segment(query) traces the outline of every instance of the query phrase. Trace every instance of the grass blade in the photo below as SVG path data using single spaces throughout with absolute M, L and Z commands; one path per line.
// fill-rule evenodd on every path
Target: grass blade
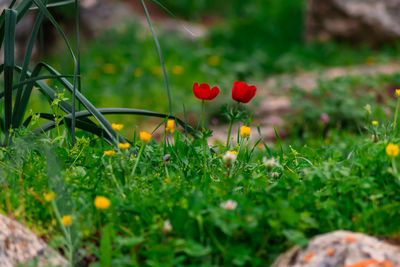
M 147 20 L 147 21 L 152 32 L 153 36 L 156 46 L 159 56 L 161 65 L 163 72 L 166 89 L 168 97 L 169 109 L 169 114 L 172 115 L 172 105 L 170 93 L 168 78 L 167 73 L 165 67 L 164 61 L 160 45 L 158 39 L 151 21 L 151 19 L 145 4 L 144 1 L 145 0 L 140 0 L 146 16 Z
M 73 59 L 74 65 L 74 77 L 72 91 L 72 114 L 73 116 L 72 121 L 71 132 L 72 142 L 72 146 L 74 146 L 75 140 L 75 116 L 76 108 L 75 104 L 76 96 L 76 83 L 78 71 L 78 67 L 76 58 L 71 46 L 66 36 L 61 28 L 55 20 L 53 16 L 49 13 L 46 7 L 38 0 L 32 0 L 35 4 L 44 14 L 51 22 L 53 25 L 57 30 L 64 40 L 71 55 Z
M 105 131 L 101 128 L 95 124 L 89 123 L 86 121 L 77 119 L 76 124 L 77 128 L 81 129 L 87 132 L 91 133 L 105 139 L 107 143 L 112 144 L 113 144 L 112 140 L 106 137 L 105 135 Z M 40 118 L 45 119 L 50 121 L 33 130 L 33 133 L 38 134 L 46 132 L 51 130 L 55 128 L 56 127 L 54 115 L 53 114 L 45 113 L 39 113 Z M 71 125 L 71 118 L 65 117 L 59 125 L 62 126 L 60 125 L 66 124 L 69 128 Z M 24 126 L 27 127 L 32 119 L 31 115 L 26 121 L 25 119 Z
M 77 78 L 77 88 L 79 92 L 83 92 L 81 90 L 80 68 L 80 28 L 79 23 L 80 25 L 79 18 L 80 18 L 79 1 L 77 0 L 75 0 L 75 12 L 76 10 L 75 17 L 76 34 L 76 38 L 77 60 L 77 74 L 76 72 Z M 80 110 L 80 104 L 79 102 L 78 110 Z
M 17 0 L 12 0 L 12 1 L 8 7 L 8 9 L 12 9 L 16 1 Z
M 17 17 L 17 23 L 18 23 L 29 9 L 32 4 L 32 0 L 22 0 L 17 6 L 15 10 L 16 10 L 18 14 Z M 0 17 L 0 47 L 1 49 L 2 45 L 4 39 L 5 29 L 5 14 L 5 9 Z
M 103 228 L 103 232 L 102 237 L 100 243 L 100 266 L 103 267 L 111 267 L 112 257 L 112 244 L 111 246 L 112 240 L 112 224 L 108 224 Z
M 27 73 L 33 49 L 37 36 L 39 30 L 43 19 L 43 13 L 41 10 L 37 17 L 34 25 L 32 31 L 28 44 L 25 54 L 22 69 L 19 80 L 20 83 L 24 81 Z M 19 127 L 23 119 L 24 114 L 27 106 L 20 106 L 20 102 L 27 104 L 29 100 L 25 99 L 21 100 L 22 95 L 24 87 L 22 85 L 18 87 L 15 99 L 15 106 L 14 104 L 12 123 L 13 127 Z M 29 98 L 30 94 L 24 94 L 24 96 Z M 45 4 L 48 2 L 45 0 L 44 3 Z
M 64 78 L 72 78 L 75 76 L 73 75 L 42 75 L 44 76 L 39 76 L 32 78 L 26 79 L 22 82 L 17 83 L 13 85 L 13 89 L 16 90 L 19 86 L 38 81 L 51 79 Z M 2 98 L 4 96 L 4 92 L 1 92 L 0 94 L 0 98 Z
M 103 115 L 136 115 L 154 117 L 166 119 L 167 118 L 174 119 L 177 123 L 183 127 L 186 127 L 187 131 L 195 138 L 198 138 L 197 133 L 190 125 L 188 125 L 180 119 L 176 117 L 172 116 L 168 114 L 159 113 L 146 110 L 137 109 L 123 108 L 99 108 L 97 111 Z M 94 116 L 87 110 L 83 110 L 85 111 L 80 111 L 76 113 L 77 120 L 81 120 L 87 117 Z M 64 117 L 69 120 L 72 118 L 72 114 L 68 114 Z M 41 132 L 39 128 L 34 130 L 37 131 Z M 48 128 L 49 130 L 53 128 Z M 62 122 L 59 123 L 62 124 Z
M 107 134 L 113 141 L 116 145 L 118 142 L 117 133 L 112 129 L 111 125 L 105 117 L 95 108 L 91 102 L 87 100 L 85 96 L 83 95 L 78 91 L 76 91 L 76 97 L 82 104 L 93 116 L 100 124 L 106 132 Z M 60 78 L 58 79 L 66 88 L 66 89 L 73 93 L 74 89 L 74 88 L 68 80 L 64 78 Z M 37 65 L 45 68 L 52 74 L 57 75 L 61 75 L 56 70 L 49 65 L 45 63 L 40 63 Z M 73 115 L 73 110 L 71 112 Z
M 66 5 L 72 4 L 76 1 L 74 0 L 66 0 L 68 1 L 63 1 L 52 3 L 46 5 L 46 8 L 57 7 L 63 6 Z M 38 10 L 38 7 L 33 7 L 28 10 Z
M 170 15 L 177 20 L 180 25 L 191 35 L 194 37 L 196 37 L 196 34 L 195 34 L 183 24 L 181 23 L 179 18 L 171 11 L 164 5 L 158 1 L 156 0 L 150 0 L 154 3 L 163 9 Z
M 5 37 L 4 60 L 4 106 L 5 120 L 6 138 L 5 142 L 8 143 L 8 131 L 11 127 L 12 109 L 13 71 L 14 73 L 14 50 L 15 32 L 15 28 L 17 20 L 17 11 L 8 9 L 5 9 Z
M 43 66 L 39 64 L 34 68 L 33 75 L 28 71 L 26 76 L 31 77 L 35 76 L 37 77 L 32 78 L 24 81 L 24 83 L 33 82 L 24 93 L 30 93 L 32 90 L 34 85 L 36 84 L 43 95 L 48 99 L 50 104 L 56 97 L 56 91 L 54 90 L 44 82 L 40 81 L 39 77 L 52 77 L 58 79 L 68 77 L 73 77 L 73 75 L 61 75 L 39 76 L 38 75 L 40 71 Z M 60 108 L 66 113 L 71 113 L 73 107 L 68 103 L 62 100 L 59 104 Z M 22 72 L 22 67 L 15 65 L 14 68 L 17 72 Z M 2 73 L 4 68 L 4 64 L 0 64 L 0 73 Z M 96 125 L 91 120 L 87 119 L 82 119 L 87 122 Z M 0 95 L 0 99 L 5 96 L 3 91 Z M 17 85 L 14 85 L 14 89 L 15 87 Z M 29 99 L 28 97 L 25 99 Z

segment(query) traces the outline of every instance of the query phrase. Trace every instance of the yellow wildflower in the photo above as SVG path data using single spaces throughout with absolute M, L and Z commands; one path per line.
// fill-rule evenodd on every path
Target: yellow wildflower
M 389 157 L 397 157 L 399 155 L 400 149 L 398 145 L 397 144 L 393 144 L 391 143 L 386 146 L 386 152 Z
M 209 57 L 208 60 L 208 64 L 211 66 L 215 66 L 219 65 L 220 61 L 220 58 L 219 57 L 214 55 L 214 56 Z
M 112 64 L 104 64 L 102 68 L 104 73 L 109 74 L 114 74 L 116 71 L 116 66 Z
M 103 196 L 97 196 L 94 201 L 94 204 L 97 209 L 105 210 L 108 209 L 111 203 L 109 199 Z
M 371 122 L 373 126 L 377 126 L 378 125 L 378 121 L 375 120 Z
M 52 191 L 51 191 L 47 193 L 46 193 L 43 195 L 45 200 L 48 202 L 49 202 L 56 198 L 56 194 Z
M 122 149 L 128 149 L 130 146 L 130 144 L 128 143 L 119 143 L 119 148 Z
M 141 76 L 142 76 L 143 72 L 141 68 L 136 68 L 133 73 L 133 76 L 137 78 Z
M 166 127 L 166 131 L 171 132 L 169 133 L 173 133 L 175 128 L 175 121 L 173 120 L 168 120 L 167 123 Z
M 124 125 L 122 124 L 112 123 L 112 127 L 115 131 L 119 131 L 123 129 Z
M 172 70 L 173 74 L 178 75 L 184 74 L 183 73 L 183 67 L 179 65 L 175 65 L 177 66 L 174 66 Z
M 152 136 L 151 134 L 144 131 L 142 131 L 139 133 L 140 139 L 141 140 L 146 143 L 148 143 L 150 140 Z
M 71 226 L 72 224 L 72 219 L 71 215 L 65 215 L 61 218 L 61 222 L 66 226 Z
M 114 156 L 115 154 L 115 150 L 111 149 L 112 150 L 108 150 L 104 151 L 104 154 L 107 156 Z
M 395 91 L 397 96 L 400 97 L 400 89 L 396 89 Z
M 240 133 L 242 137 L 246 138 L 250 135 L 251 131 L 251 128 L 246 126 L 242 126 L 240 129 Z

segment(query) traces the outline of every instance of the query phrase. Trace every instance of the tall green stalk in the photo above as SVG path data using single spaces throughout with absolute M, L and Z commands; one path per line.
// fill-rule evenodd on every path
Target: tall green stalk
M 204 123 L 205 115 L 205 102 L 206 101 L 202 100 L 202 105 L 201 124 L 203 143 L 203 175 L 204 179 L 206 178 L 207 166 L 207 161 L 206 156 L 208 144 L 207 143 L 207 139 L 205 133 Z
M 395 157 L 392 157 L 392 163 L 393 173 L 397 178 L 398 174 L 397 168 L 396 164 Z
M 226 146 L 226 150 L 229 150 L 229 145 L 231 133 L 234 121 L 231 119 L 230 121 L 227 137 Z
M 237 112 L 239 104 L 239 102 L 238 101 L 234 108 L 231 114 L 230 115 L 230 122 L 227 137 L 226 146 L 226 150 L 229 150 L 229 146 L 231 133 L 233 125 L 236 120 L 238 115 Z
M 80 76 L 81 72 L 80 67 L 80 17 L 79 0 L 75 0 L 75 17 L 76 35 L 76 39 L 77 59 L 77 88 L 79 92 L 83 92 L 81 90 L 81 81 Z M 79 101 L 78 106 L 78 110 L 82 109 L 81 108 L 81 104 Z
M 400 96 L 397 96 L 398 97 L 395 111 L 395 114 L 393 126 L 393 137 L 394 139 L 397 135 L 397 123 L 399 110 L 400 102 Z M 397 93 L 395 94 L 397 95 Z
M 169 114 L 172 115 L 172 105 L 170 93 L 168 78 L 167 73 L 165 67 L 164 61 L 161 48 L 156 34 L 153 26 L 146 6 L 144 2 L 144 0 L 141 0 L 141 4 L 144 10 L 146 17 L 147 21 L 152 32 L 152 33 L 156 46 L 160 60 L 161 65 L 163 72 L 164 79 L 167 93 L 169 105 Z
M 134 176 L 139 162 L 145 146 L 146 146 L 145 142 L 144 145 L 143 143 L 139 151 L 135 164 L 131 173 L 130 175 L 133 179 Z
M 67 257 L 69 262 L 69 266 L 73 267 L 74 265 L 74 257 L 73 259 L 74 251 L 74 246 L 72 241 L 70 227 L 67 228 L 63 223 L 62 220 L 60 213 L 56 204 L 55 200 L 53 200 L 51 201 L 56 217 L 58 222 L 59 222 L 62 232 L 64 233 L 64 237 L 66 242 L 67 250 L 68 250 Z

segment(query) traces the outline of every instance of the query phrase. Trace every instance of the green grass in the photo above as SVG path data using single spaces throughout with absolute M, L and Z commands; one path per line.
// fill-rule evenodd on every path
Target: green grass
M 369 124 L 373 120 L 384 122 L 388 120 L 392 121 L 394 116 L 392 111 L 395 107 L 395 89 L 400 87 L 400 77 L 399 72 L 391 75 L 386 75 L 366 76 L 364 75 L 340 77 L 332 80 L 324 79 L 319 80 L 316 87 L 309 91 L 296 87 L 291 88 L 289 94 L 293 111 L 285 118 L 288 124 L 289 134 L 295 140 L 300 136 L 307 139 L 317 136 L 329 135 L 329 129 L 337 129 L 351 133 L 358 133 L 364 130 L 365 124 Z M 324 123 L 321 118 L 322 114 L 328 115 L 329 121 Z
M 400 211 L 398 157 L 390 158 L 384 150 L 389 143 L 400 144 L 397 128 L 393 130 L 394 90 L 400 82 L 399 74 L 370 77 L 345 77 L 329 81 L 322 80 L 310 93 L 294 87 L 290 93 L 295 115 L 288 118 L 289 138 L 268 146 L 262 142 L 251 143 L 245 138 L 239 138 L 239 144 L 228 148 L 239 153 L 234 163 L 226 161 L 227 148 L 222 145 L 208 146 L 206 142 L 208 132 L 199 133 L 197 139 L 186 135 L 184 129 L 178 129 L 166 139 L 162 136 L 145 144 L 138 138 L 138 131 L 143 129 L 120 117 L 107 117 L 116 122 L 125 121 L 124 132 L 132 145 L 127 149 L 115 149 L 115 155 L 108 156 L 104 153 L 114 149 L 102 139 L 78 130 L 75 146 L 71 145 L 70 134 L 64 126 L 58 126 L 64 117 L 61 108 L 71 110 L 62 100 L 71 96 L 61 93 L 65 86 L 71 92 L 73 86 L 68 83 L 52 83 L 58 94 L 48 90 L 50 116 L 56 123 L 55 129 L 40 135 L 33 135 L 28 129 L 38 126 L 39 118 L 35 117 L 27 128 L 12 129 L 9 146 L 0 148 L 0 211 L 23 222 L 71 261 L 71 265 L 116 266 L 263 266 L 271 264 L 280 254 L 294 245 L 304 246 L 315 235 L 339 229 L 348 229 L 394 240 L 399 238 Z M 200 102 L 192 96 L 192 82 L 206 82 L 221 86 L 221 96 L 207 105 L 207 114 L 216 114 L 222 103 L 230 103 L 230 87 L 236 79 L 252 80 L 270 74 L 368 62 L 390 62 L 398 49 L 396 45 L 377 51 L 367 48 L 354 49 L 344 44 L 332 43 L 302 45 L 301 38 L 302 1 L 292 0 L 285 2 L 274 0 L 265 5 L 265 1 L 250 1 L 243 10 L 244 20 L 234 13 L 245 7 L 236 1 L 231 16 L 213 29 L 208 37 L 190 40 L 175 34 L 161 34 L 160 39 L 170 76 L 174 113 L 184 113 L 194 125 L 193 115 L 200 112 Z M 98 107 L 112 106 L 143 108 L 153 107 L 153 111 L 166 112 L 168 105 L 153 40 L 146 29 L 133 23 L 116 31 L 111 31 L 87 45 L 81 56 L 82 91 Z M 9 52 L 6 66 L 7 116 L 11 114 L 14 58 Z M 52 61 L 60 73 L 74 73 L 71 59 L 57 54 Z M 7 10 L 6 51 L 12 51 L 13 27 L 17 13 Z M 96 196 L 105 196 L 112 202 L 109 208 L 100 211 L 94 204 Z M 72 216 L 72 225 L 62 224 L 64 216 Z M 43 105 L 29 102 L 34 114 Z M 331 118 L 325 125 L 319 117 L 325 113 Z M 158 128 L 159 120 L 146 121 L 154 129 Z M 46 199 L 48 192 L 55 192 L 55 200 Z M 246 115 L 239 124 L 246 125 L 249 120 Z M 257 135 L 257 129 L 252 125 L 252 135 Z M 378 120 L 378 126 L 372 126 L 371 120 Z M 42 90 L 48 89 L 45 83 L 40 83 Z M 281 31 L 276 31 L 274 25 L 281 25 Z M 205 8 L 213 3 L 203 1 Z M 9 134 L 6 128 L 0 136 Z
M 240 153 L 231 168 L 223 161 L 224 147 L 217 146 L 210 150 L 203 150 L 203 140 L 187 139 L 183 133 L 175 131 L 172 142 L 152 141 L 145 146 L 135 173 L 131 174 L 136 161 L 135 154 L 143 144 L 137 137 L 130 150 L 118 150 L 114 156 L 104 156 L 104 150 L 113 149 L 97 139 L 81 136 L 74 148 L 69 149 L 59 139 L 53 141 L 46 137 L 34 138 L 18 131 L 13 146 L 2 149 L 0 156 L 1 182 L 4 194 L 0 195 L 0 210 L 24 221 L 53 246 L 67 250 L 62 241 L 70 235 L 74 249 L 76 262 L 95 261 L 94 267 L 107 261 L 119 266 L 157 266 L 161 263 L 167 266 L 222 266 L 241 265 L 264 266 L 270 264 L 278 255 L 294 244 L 303 245 L 314 235 L 340 229 L 352 230 L 390 239 L 399 237 L 400 200 L 397 195 L 400 184 L 400 175 L 394 171 L 391 159 L 384 153 L 388 142 L 400 143 L 400 139 L 392 135 L 391 123 L 385 119 L 376 128 L 360 121 L 366 128 L 359 136 L 332 127 L 328 143 L 323 135 L 308 139 L 299 139 L 295 142 L 282 141 L 271 147 L 250 144 L 242 139 L 240 147 L 230 148 Z M 72 215 L 73 223 L 63 235 L 54 208 L 62 215 Z M 111 208 L 102 211 L 95 208 L 93 202 L 96 196 L 105 196 L 111 200 Z M 43 195 L 51 191 L 56 192 L 54 206 L 44 200 Z M 234 200 L 238 205 L 234 210 L 225 210 L 221 205 L 228 200 Z M 277 160 L 272 166 L 262 162 L 273 157 Z M 173 229 L 163 228 L 168 219 Z M 167 154 L 171 155 L 168 161 L 163 160 Z M 376 139 L 371 138 L 371 133 L 375 133 Z M 253 127 L 252 135 L 257 134 Z

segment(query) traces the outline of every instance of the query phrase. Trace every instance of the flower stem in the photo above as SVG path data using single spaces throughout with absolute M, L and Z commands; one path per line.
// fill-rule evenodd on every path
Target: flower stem
M 233 123 L 234 122 L 232 118 L 230 121 L 227 137 L 226 146 L 226 150 L 229 150 L 229 145 L 231 133 L 232 129 Z
M 71 267 L 75 266 L 74 265 L 73 263 L 74 261 L 73 257 L 74 251 L 74 247 L 72 242 L 71 233 L 70 231 L 62 222 L 61 216 L 55 201 L 56 200 L 52 200 L 51 203 L 57 219 L 61 227 L 61 229 L 64 234 L 65 239 L 68 252 L 68 260 L 70 264 Z
M 143 144 L 140 149 L 134 166 L 130 176 L 133 177 L 137 168 L 139 161 L 145 146 L 145 144 Z
M 397 178 L 398 175 L 397 168 L 395 160 L 395 157 L 392 157 L 392 163 L 393 173 Z
M 208 144 L 207 145 L 207 140 L 205 134 L 204 122 L 205 114 L 205 102 L 206 101 L 202 100 L 202 112 L 201 117 L 202 117 L 201 121 L 201 125 L 203 141 L 203 178 L 205 181 L 206 177 L 207 165 L 206 155 L 206 151 Z
M 229 146 L 231 133 L 233 124 L 235 122 L 237 115 L 237 111 L 239 104 L 239 102 L 238 101 L 234 108 L 233 113 L 230 119 L 230 122 L 228 132 L 226 144 L 226 150 L 229 150 Z
M 117 189 L 123 198 L 126 198 L 125 193 L 124 195 L 123 191 L 120 186 L 119 183 L 116 178 L 114 173 L 111 161 L 111 157 L 109 160 L 109 165 L 108 165 L 110 169 L 111 177 L 113 181 L 116 185 Z
M 202 100 L 202 104 L 201 119 L 201 127 L 203 134 L 204 132 L 204 125 L 205 109 L 205 102 L 206 101 Z
M 400 102 L 400 97 L 398 97 L 396 107 L 394 120 L 393 129 L 393 137 L 395 138 L 397 134 L 397 123 L 399 110 Z

